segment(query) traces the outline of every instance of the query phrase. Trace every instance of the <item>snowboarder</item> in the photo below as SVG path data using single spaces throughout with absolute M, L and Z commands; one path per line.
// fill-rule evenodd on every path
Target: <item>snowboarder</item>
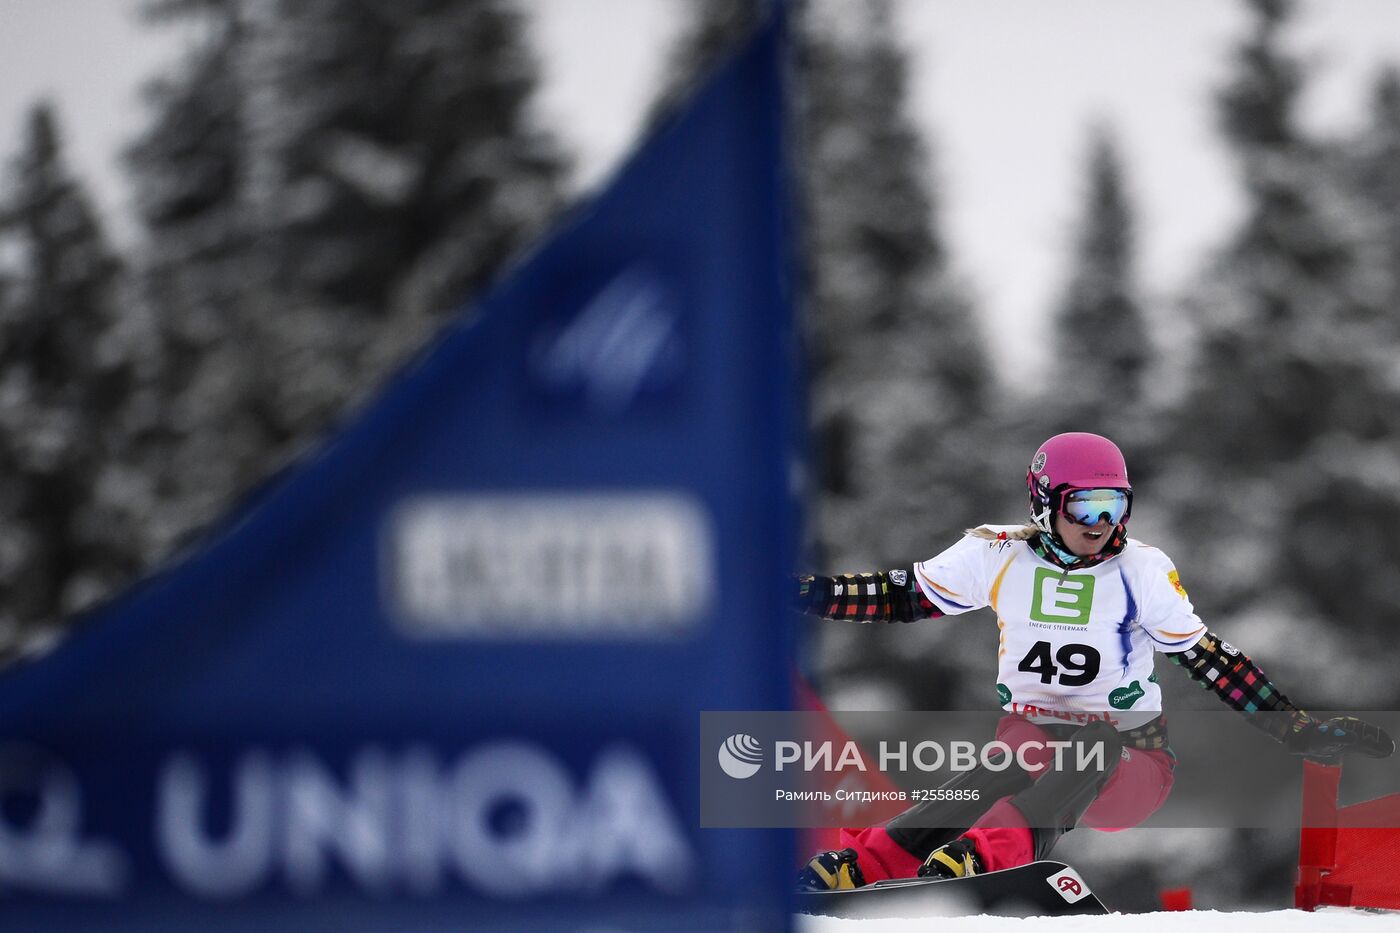
M 1001 627 L 997 690 L 1005 711 L 995 736 L 1013 749 L 1041 749 L 1023 757 L 1030 768 L 973 769 L 949 783 L 978 790 L 978 802 L 920 804 L 880 826 L 842 832 L 843 849 L 819 854 L 800 872 L 799 886 L 813 890 L 853 888 L 884 878 L 919 876 L 958 877 L 1016 867 L 1045 857 L 1060 835 L 1080 824 L 1105 830 L 1139 825 L 1165 801 L 1172 784 L 1173 763 L 1153 669 L 1154 652 L 1161 652 L 1236 711 L 1275 713 L 1248 718 L 1294 753 L 1323 760 L 1350 752 L 1385 758 L 1395 747 L 1385 731 L 1352 716 L 1320 721 L 1292 704 L 1248 657 L 1209 630 L 1197 615 L 1171 560 L 1164 553 L 1125 535 L 1134 496 L 1121 450 L 1105 436 L 1075 432 L 1050 437 L 1035 453 L 1027 473 L 1031 522 L 1025 525 L 979 526 L 934 558 L 885 572 L 799 577 L 799 605 L 807 613 L 834 620 L 908 622 L 993 607 Z M 1052 767 L 1048 739 L 1106 744 L 1109 752 L 1104 770 Z

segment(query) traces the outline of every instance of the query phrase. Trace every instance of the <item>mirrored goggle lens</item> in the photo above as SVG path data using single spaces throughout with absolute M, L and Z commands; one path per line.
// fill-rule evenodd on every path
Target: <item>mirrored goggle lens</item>
M 1120 523 L 1127 511 L 1130 496 L 1123 490 L 1115 489 L 1092 489 L 1090 490 L 1075 490 L 1066 495 L 1062 508 L 1063 514 L 1072 522 L 1084 525 L 1094 525 L 1104 516 L 1110 524 Z

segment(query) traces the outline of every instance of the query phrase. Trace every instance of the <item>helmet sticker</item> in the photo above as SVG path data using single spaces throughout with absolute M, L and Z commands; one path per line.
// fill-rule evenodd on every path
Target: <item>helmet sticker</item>
M 1035 456 L 1032 465 L 1032 472 L 1037 473 L 1041 473 L 1045 467 L 1047 456 L 1045 451 L 1040 451 Z

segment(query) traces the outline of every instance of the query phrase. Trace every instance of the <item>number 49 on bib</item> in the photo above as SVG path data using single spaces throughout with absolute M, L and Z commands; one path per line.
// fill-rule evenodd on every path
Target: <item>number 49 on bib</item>
M 1018 665 L 1018 670 L 1038 675 L 1043 685 L 1058 681 L 1061 686 L 1076 687 L 1088 685 L 1097 677 L 1101 664 L 1101 655 L 1093 646 L 1072 643 L 1062 645 L 1052 654 L 1052 647 L 1049 641 L 1037 641 Z

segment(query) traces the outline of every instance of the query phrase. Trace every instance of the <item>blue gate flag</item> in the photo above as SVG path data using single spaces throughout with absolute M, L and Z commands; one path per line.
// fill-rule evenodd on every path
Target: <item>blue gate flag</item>
M 776 15 L 631 157 L 615 178 L 431 345 L 346 426 L 181 559 L 89 617 L 51 655 L 0 675 L 0 924 L 10 929 L 398 930 L 475 928 L 784 929 L 793 841 L 785 830 L 701 830 L 698 776 L 719 751 L 699 747 L 701 710 L 786 709 L 790 652 L 783 599 L 795 528 L 787 480 L 797 427 L 781 27 Z

